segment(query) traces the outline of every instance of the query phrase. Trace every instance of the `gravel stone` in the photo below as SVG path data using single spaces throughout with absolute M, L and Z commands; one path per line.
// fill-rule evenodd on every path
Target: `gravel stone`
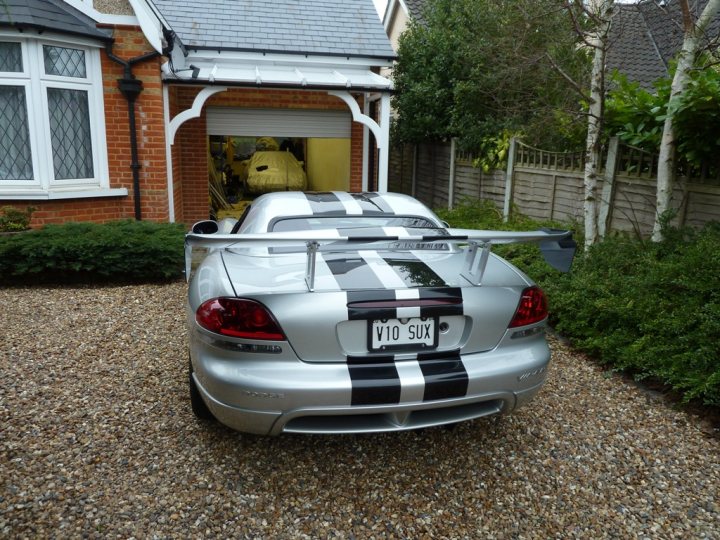
M 485 418 L 446 429 L 375 435 L 258 437 L 236 433 L 216 423 L 204 423 L 193 418 L 188 401 L 184 282 L 158 286 L 0 289 L 0 538 L 184 538 L 188 537 L 277 538 L 711 538 L 720 538 L 720 440 L 706 435 L 691 417 L 617 376 L 609 375 L 553 338 L 554 357 L 547 384 L 531 405 L 510 416 Z

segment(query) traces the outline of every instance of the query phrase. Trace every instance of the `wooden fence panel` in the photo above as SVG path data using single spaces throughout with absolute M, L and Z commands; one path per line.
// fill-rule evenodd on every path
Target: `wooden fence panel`
M 504 198 L 505 186 L 505 171 L 495 170 L 486 173 L 480 168 L 474 167 L 470 161 L 465 160 L 461 161 L 456 161 L 455 180 L 455 200 L 459 202 L 466 198 L 475 199 L 490 200 L 494 202 L 497 207 L 502 208 Z
M 553 175 L 551 171 L 537 170 L 529 170 L 515 168 L 514 184 L 513 203 L 518 211 L 524 215 L 534 219 L 545 220 L 550 219 L 552 211 L 551 201 Z
M 582 155 L 547 152 L 520 144 L 517 150 L 512 205 L 521 213 L 534 219 L 582 222 L 584 193 Z M 609 204 L 609 230 L 620 231 L 647 236 L 651 234 L 655 216 L 656 180 L 653 175 L 656 168 L 656 158 L 646 152 L 620 145 L 617 167 L 613 167 L 614 188 L 606 192 L 612 196 L 612 201 L 600 201 Z M 416 170 L 416 197 L 432 208 L 447 208 L 450 167 L 450 143 L 419 144 Z M 707 183 L 690 183 L 679 181 L 675 188 L 671 205 L 679 212 L 675 223 L 699 227 L 711 221 L 720 221 L 720 185 Z M 465 198 L 492 200 L 499 208 L 503 207 L 505 195 L 505 171 L 497 170 L 487 174 L 472 166 L 472 156 L 458 152 L 455 162 L 454 201 L 460 202 Z M 392 190 L 411 194 L 413 170 L 413 145 L 407 145 L 401 149 L 393 149 L 389 181 Z M 598 194 L 602 194 L 603 182 L 598 181 Z
M 584 187 L 582 178 L 574 175 L 563 174 L 557 175 L 556 180 L 554 202 L 552 209 L 551 219 L 559 221 L 566 221 L 571 222 L 578 221 L 582 222 L 583 214 Z
M 687 183 L 686 204 L 683 210 L 684 224 L 694 227 L 701 227 L 709 222 L 720 220 L 720 186 L 714 185 Z
M 389 191 L 401 193 L 410 193 L 412 187 L 413 159 L 414 149 L 413 145 L 404 145 L 400 147 L 392 149 L 389 157 L 388 186 Z
M 618 177 L 615 181 L 616 186 L 615 195 L 611 203 L 612 213 L 610 224 L 610 230 L 634 233 L 644 236 L 651 235 L 655 216 L 654 202 L 655 198 L 655 188 L 650 182 L 628 177 Z

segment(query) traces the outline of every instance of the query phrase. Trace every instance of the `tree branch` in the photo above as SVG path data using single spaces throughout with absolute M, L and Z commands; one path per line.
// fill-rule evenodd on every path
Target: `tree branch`
M 573 79 L 559 66 L 547 51 L 544 56 L 548 59 L 554 70 L 560 74 L 578 93 L 585 100 L 589 101 L 592 99 L 590 97 L 574 79 Z

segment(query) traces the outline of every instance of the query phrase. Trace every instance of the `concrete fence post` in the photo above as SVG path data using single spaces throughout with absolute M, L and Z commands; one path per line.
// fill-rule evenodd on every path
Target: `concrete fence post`
M 513 181 L 515 161 L 516 145 L 516 139 L 514 136 L 510 141 L 510 146 L 509 150 L 505 181 L 505 189 L 504 200 L 503 217 L 504 223 L 508 221 L 510 214 L 513 195 Z
M 449 174 L 448 197 L 448 210 L 452 210 L 454 203 L 455 175 L 456 151 L 456 138 L 451 138 L 450 157 Z
M 618 137 L 612 137 L 609 142 L 605 168 L 605 175 L 600 200 L 598 215 L 598 236 L 602 239 L 610 229 L 612 217 L 612 211 L 614 203 L 615 187 L 615 178 L 617 173 L 617 169 L 619 150 L 619 141 Z

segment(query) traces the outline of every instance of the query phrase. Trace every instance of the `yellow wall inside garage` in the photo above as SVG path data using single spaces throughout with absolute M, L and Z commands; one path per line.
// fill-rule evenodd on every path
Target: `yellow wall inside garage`
M 334 190 L 349 191 L 351 152 L 351 139 L 308 138 L 306 152 L 307 163 L 308 189 L 316 191 L 329 191 Z

